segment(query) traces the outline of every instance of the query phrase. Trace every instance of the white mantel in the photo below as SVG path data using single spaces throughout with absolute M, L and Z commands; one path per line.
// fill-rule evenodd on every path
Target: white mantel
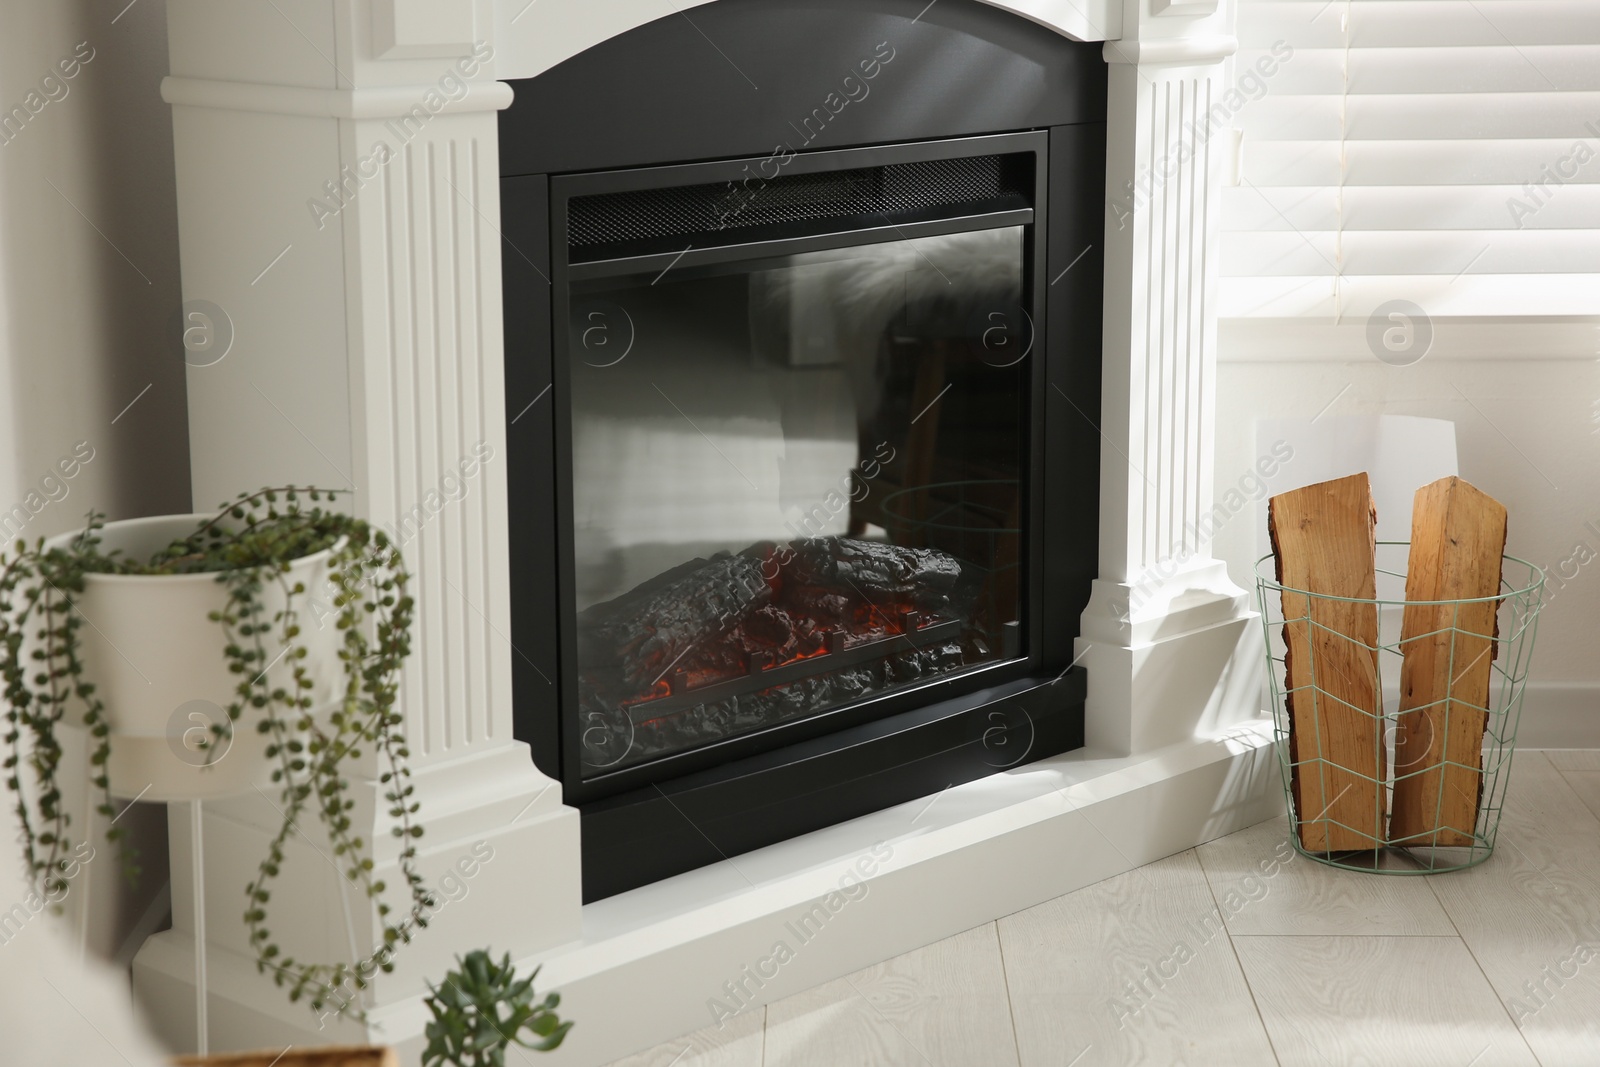
M 429 834 L 424 858 L 436 873 L 485 842 L 495 857 L 371 994 L 375 1033 L 415 1054 L 424 978 L 441 976 L 453 953 L 485 945 L 546 966 L 580 1026 L 552 1063 L 598 1063 L 708 1022 L 696 977 L 734 973 L 782 910 L 816 896 L 880 834 L 892 852 L 854 916 L 864 932 L 808 959 L 762 994 L 774 998 L 1268 816 L 1277 802 L 1275 775 L 1260 773 L 1270 732 L 1259 729 L 1256 657 L 1245 598 L 1194 531 L 1211 505 L 1218 151 L 1227 138 L 1196 138 L 1233 46 L 1231 0 L 1026 0 L 993 4 L 1080 40 L 1105 40 L 1110 73 L 1100 572 L 1078 646 L 1090 679 L 1090 748 L 953 790 L 936 819 L 916 821 L 899 808 L 586 907 L 579 907 L 578 817 L 512 736 L 501 317 L 497 113 L 512 97 L 500 80 L 531 76 L 609 36 L 712 0 L 168 0 L 172 73 L 162 90 L 174 113 L 184 297 L 221 306 L 234 324 L 234 348 L 220 363 L 187 371 L 195 503 L 221 501 L 242 487 L 289 481 L 351 487 L 356 512 L 385 525 L 428 513 L 407 553 L 417 577 L 419 618 L 401 697 Z M 212 1045 L 217 1048 L 357 1037 L 348 1025 L 323 1029 L 256 974 L 242 950 L 236 897 L 273 815 L 258 797 L 207 810 Z M 174 1041 L 190 1033 L 187 854 L 174 833 L 175 930 L 152 937 L 136 963 L 136 985 Z M 328 944 L 371 943 L 370 923 L 347 932 L 338 880 L 306 845 L 285 872 L 276 930 L 325 956 Z M 460 499 L 433 510 L 447 472 L 475 450 L 486 453 Z M 1077 856 L 1073 864 L 1043 862 L 1063 849 Z

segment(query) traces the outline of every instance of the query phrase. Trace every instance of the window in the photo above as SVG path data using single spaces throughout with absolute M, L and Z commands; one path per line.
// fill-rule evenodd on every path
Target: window
M 1240 0 L 1235 83 L 1250 101 L 1231 121 L 1244 132 L 1238 184 L 1223 190 L 1221 315 L 1225 318 L 1364 317 L 1391 299 L 1412 301 L 1433 316 L 1579 316 L 1600 314 L 1600 6 L 1592 0 Z

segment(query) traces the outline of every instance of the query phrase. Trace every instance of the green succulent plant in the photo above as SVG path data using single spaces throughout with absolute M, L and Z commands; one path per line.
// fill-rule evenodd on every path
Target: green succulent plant
M 549 993 L 537 1004 L 533 985 L 538 968 L 524 978 L 518 978 L 508 953 L 497 963 L 486 950 L 475 950 L 457 960 L 460 969 L 449 972 L 438 987 L 429 982 L 430 995 L 424 1000 L 433 1017 L 424 1030 L 427 1044 L 423 1054 L 423 1067 L 505 1067 L 507 1049 L 513 1045 L 537 1051 L 551 1051 L 559 1046 L 574 1023 L 561 1021 L 555 1013 L 560 1001 L 559 994 Z

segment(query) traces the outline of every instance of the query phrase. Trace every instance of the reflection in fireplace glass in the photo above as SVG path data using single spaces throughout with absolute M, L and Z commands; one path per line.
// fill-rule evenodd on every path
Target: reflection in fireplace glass
M 729 263 L 690 265 L 574 283 L 569 311 L 580 743 L 586 776 L 598 774 L 838 708 L 848 703 L 1021 655 L 1024 459 L 1029 438 L 1027 357 L 1033 329 L 1023 305 L 1024 228 L 1008 227 Z

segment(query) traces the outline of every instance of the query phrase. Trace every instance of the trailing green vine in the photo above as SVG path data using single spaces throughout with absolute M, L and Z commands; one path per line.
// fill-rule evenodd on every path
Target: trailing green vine
M 226 750 L 238 722 L 249 715 L 266 740 L 282 822 L 247 889 L 244 918 L 257 965 L 296 1001 L 307 997 L 313 1010 L 351 1008 L 348 988 L 365 989 L 375 971 L 391 971 L 393 950 L 424 927 L 435 902 L 416 867 L 416 841 L 422 834 L 395 697 L 415 610 L 401 553 L 382 530 L 323 505 L 331 491 L 287 486 L 244 495 L 145 563 L 101 551 L 99 533 L 105 518 L 92 513 L 87 528 L 65 548 L 18 544 L 0 571 L 0 642 L 7 709 L 6 782 L 16 795 L 30 875 L 43 888 L 64 887 L 69 820 L 57 781 L 62 749 L 54 733 L 75 696 L 92 739 L 93 782 L 105 797 L 98 811 L 113 816 L 107 768 L 112 734 L 93 682 L 85 678 L 77 637 L 83 618 L 71 606 L 89 574 L 164 575 L 214 573 L 227 592 L 225 606 L 209 616 L 224 632 L 226 663 L 236 682 L 225 720 L 212 724 L 207 762 Z M 268 926 L 271 886 L 286 860 L 286 844 L 308 807 L 317 814 L 345 876 L 363 888 L 383 926 L 382 944 L 361 960 L 311 964 L 284 954 Z M 356 832 L 350 814 L 356 805 L 344 767 L 374 752 L 410 903 L 398 916 L 384 897 L 386 884 L 376 877 L 373 844 Z M 330 705 L 317 694 L 302 636 L 302 607 L 311 594 L 290 572 L 292 562 L 325 551 L 343 682 Z M 35 811 L 30 812 L 20 777 L 25 764 L 33 771 Z M 290 677 L 272 683 L 270 673 L 281 664 Z M 123 831 L 113 826 L 107 837 L 120 842 Z
M 82 702 L 81 720 L 89 735 L 90 782 L 102 794 L 95 810 L 109 820 L 115 818 L 107 769 L 110 728 L 94 684 L 85 678 L 77 639 L 84 618 L 71 609 L 71 596 L 82 592 L 91 561 L 101 559 L 94 515 L 88 528 L 68 548 L 45 548 L 41 538 L 31 549 L 19 541 L 0 567 L 0 673 L 5 685 L 6 725 L 5 781 L 14 794 L 31 889 L 46 900 L 58 901 L 68 888 L 66 877 L 72 845 L 69 833 L 71 819 L 56 778 L 64 752 L 55 730 L 65 717 L 71 696 Z M 138 875 L 134 854 L 126 847 L 124 828 L 108 824 L 106 838 L 118 847 L 129 880 Z M 21 779 L 24 764 L 33 771 L 36 814 L 30 817 Z

